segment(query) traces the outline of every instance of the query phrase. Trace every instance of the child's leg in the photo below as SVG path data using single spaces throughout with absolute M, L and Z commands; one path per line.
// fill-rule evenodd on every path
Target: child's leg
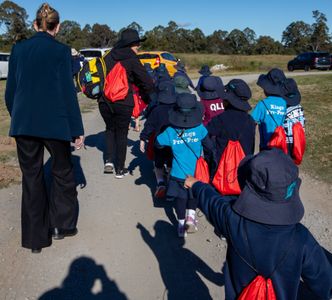
M 180 237 L 184 237 L 186 236 L 185 223 L 186 207 L 187 203 L 187 199 L 180 198 L 176 198 L 175 204 L 175 208 L 178 220 L 178 236 Z
M 140 120 L 138 116 L 135 120 L 135 129 L 134 130 L 138 132 L 140 131 Z
M 164 160 L 162 156 L 162 152 L 161 149 L 155 148 L 155 168 L 154 170 L 157 182 L 157 188 L 155 193 L 155 197 L 157 198 L 161 198 L 165 197 L 166 191 L 166 186 L 164 180 Z
M 196 215 L 196 209 L 198 204 L 198 200 L 192 197 L 190 199 L 189 198 L 187 203 L 186 218 L 186 228 L 188 233 L 194 233 L 198 230 L 197 226 Z

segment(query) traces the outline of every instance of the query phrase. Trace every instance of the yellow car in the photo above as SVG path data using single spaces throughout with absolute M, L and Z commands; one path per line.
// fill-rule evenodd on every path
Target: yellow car
M 174 74 L 177 70 L 175 69 L 175 65 L 176 65 L 178 61 L 171 53 L 163 51 L 147 51 L 145 52 L 140 52 L 139 51 L 138 56 L 142 64 L 148 63 L 150 64 L 152 69 L 154 69 L 158 67 L 161 63 L 164 63 L 171 77 L 172 75 L 172 78 Z

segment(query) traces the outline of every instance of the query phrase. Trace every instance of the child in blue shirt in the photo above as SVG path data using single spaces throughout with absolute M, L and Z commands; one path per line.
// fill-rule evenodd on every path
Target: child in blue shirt
M 202 124 L 203 109 L 201 105 L 197 100 L 195 95 L 186 93 L 177 94 L 177 101 L 175 106 L 170 110 L 169 117 L 170 126 L 162 133 L 157 138 L 158 145 L 162 147 L 167 146 L 171 147 L 173 154 L 173 158 L 167 197 L 172 198 L 176 200 L 175 207 L 178 219 L 178 233 L 179 237 L 185 237 L 187 232 L 192 233 L 197 232 L 197 224 L 195 214 L 197 206 L 197 200 L 193 198 L 191 191 L 184 188 L 184 181 L 188 175 L 194 175 L 197 159 L 202 155 L 203 145 L 210 158 L 212 146 L 207 134 L 207 130 Z
M 269 71 L 267 75 L 261 74 L 256 84 L 262 88 L 263 88 L 266 98 L 260 101 L 256 106 L 251 115 L 256 122 L 259 126 L 260 138 L 260 150 L 266 149 L 272 135 L 277 127 L 283 124 L 286 113 L 286 102 L 283 98 L 283 93 L 282 86 L 286 78 L 282 70 L 275 68 Z

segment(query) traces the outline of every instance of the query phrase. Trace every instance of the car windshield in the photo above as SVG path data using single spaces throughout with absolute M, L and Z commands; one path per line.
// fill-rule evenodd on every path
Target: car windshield
M 168 53 L 163 53 L 161 54 L 162 58 L 163 58 L 167 60 L 177 62 L 177 60 L 172 54 Z
M 316 56 L 319 57 L 328 57 L 329 55 L 329 53 L 317 53 Z
M 85 57 L 101 57 L 102 55 L 101 51 L 89 50 L 83 50 L 79 52 Z
M 139 59 L 154 59 L 158 57 L 158 55 L 156 54 L 142 53 L 144 54 L 140 54 L 138 55 Z

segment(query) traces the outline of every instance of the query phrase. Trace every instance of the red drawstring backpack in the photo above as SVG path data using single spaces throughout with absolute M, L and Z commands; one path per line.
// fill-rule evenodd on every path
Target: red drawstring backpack
M 208 165 L 203 156 L 200 156 L 197 160 L 196 165 L 194 177 L 200 181 L 208 184 L 210 181 L 210 175 Z
M 137 118 L 141 115 L 142 111 L 144 110 L 147 105 L 145 103 L 142 99 L 139 93 L 139 89 L 137 86 L 133 85 L 132 86 L 133 90 L 134 106 L 132 114 L 132 117 Z
M 276 294 L 273 285 L 271 278 L 277 269 L 285 260 L 291 248 L 294 237 L 297 228 L 294 229 L 285 252 L 282 256 L 270 275 L 267 277 L 260 275 L 258 270 L 241 255 L 235 247 L 233 242 L 229 228 L 229 225 L 226 220 L 226 225 L 228 229 L 230 242 L 232 245 L 235 252 L 245 264 L 253 270 L 257 275 L 242 291 L 237 300 L 277 300 Z M 246 236 L 246 240 L 248 245 L 248 250 L 251 254 L 251 250 L 248 237 L 247 231 L 246 224 L 244 224 L 244 231 Z M 249 256 L 253 258 L 252 254 Z
M 278 124 L 264 102 L 263 100 L 262 102 L 269 113 L 269 114 L 275 123 L 276 125 L 276 127 L 271 137 L 269 143 L 268 141 L 268 146 L 272 148 L 273 147 L 281 149 L 285 154 L 288 154 L 288 151 L 286 139 L 286 135 L 285 131 L 283 127 L 284 120 L 283 118 L 282 125 L 278 125 Z
M 180 137 L 183 141 L 184 143 L 193 153 L 197 159 L 194 176 L 195 178 L 204 183 L 209 183 L 210 181 L 210 174 L 208 165 L 203 156 L 198 157 L 194 151 L 184 139 L 183 139 L 182 134 L 175 130 L 179 138 Z
M 212 183 L 217 190 L 223 195 L 240 195 L 241 191 L 237 178 L 237 173 L 238 167 L 241 161 L 245 156 L 245 154 L 239 140 L 233 141 L 229 140 L 225 149 L 222 155 L 215 175 L 213 179 Z
M 293 138 L 293 142 L 292 157 L 295 164 L 300 165 L 302 161 L 304 154 L 306 146 L 306 141 L 304 129 L 301 123 L 302 122 L 296 122 L 292 127 Z
M 127 95 L 129 90 L 129 86 L 128 81 L 126 69 L 125 69 L 119 61 L 115 65 L 108 74 L 105 81 L 104 95 L 109 101 L 114 102 L 125 99 Z

